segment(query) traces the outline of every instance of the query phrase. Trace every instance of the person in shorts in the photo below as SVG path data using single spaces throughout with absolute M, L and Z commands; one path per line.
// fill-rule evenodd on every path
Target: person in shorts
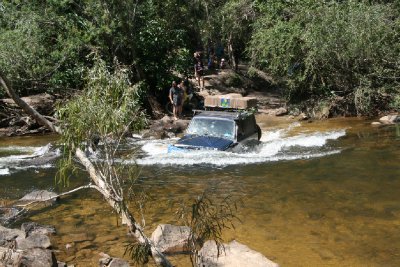
M 169 98 L 171 102 L 173 105 L 173 111 L 174 119 L 177 120 L 180 114 L 181 108 L 182 110 L 183 98 L 183 92 L 182 88 L 178 87 L 176 82 L 174 81 L 172 82 L 172 86 L 170 89 L 169 94 Z

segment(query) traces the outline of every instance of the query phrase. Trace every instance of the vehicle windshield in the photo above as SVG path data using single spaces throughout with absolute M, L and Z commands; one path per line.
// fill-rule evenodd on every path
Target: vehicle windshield
M 229 120 L 210 118 L 193 118 L 187 130 L 188 135 L 189 134 L 202 135 L 206 135 L 223 138 L 231 140 L 235 139 L 235 122 Z

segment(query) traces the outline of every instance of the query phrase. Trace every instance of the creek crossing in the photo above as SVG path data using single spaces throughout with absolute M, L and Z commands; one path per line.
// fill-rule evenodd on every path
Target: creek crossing
M 138 148 L 139 153 L 137 162 L 141 169 L 138 183 L 150 196 L 145 210 L 146 232 L 150 234 L 159 223 L 177 223 L 174 213 L 170 204 L 188 202 L 207 188 L 212 188 L 218 195 L 231 195 L 243 200 L 236 214 L 241 221 L 235 223 L 235 229 L 226 230 L 223 238 L 227 241 L 235 239 L 283 266 L 400 266 L 400 167 L 400 137 L 395 126 L 373 128 L 369 121 L 354 118 L 300 123 L 283 119 L 271 120 L 260 115 L 257 119 L 264 133 L 260 145 L 244 153 L 209 152 L 183 153 L 168 155 L 165 149 L 173 140 L 131 140 L 128 146 Z M 118 226 L 116 216 L 96 192 L 87 190 L 78 192 L 63 198 L 57 205 L 32 214 L 27 220 L 54 225 L 59 233 L 53 237 L 57 259 L 72 264 L 87 266 L 98 266 L 99 251 L 118 257 L 123 257 L 127 239 L 124 227 Z M 10 138 L 0 139 L 0 204 L 11 202 L 36 189 L 45 189 L 59 192 L 68 190 L 88 182 L 88 175 L 84 171 L 71 178 L 68 188 L 55 187 L 56 160 L 61 154 L 55 147 L 56 136 L 36 137 Z M 189 263 L 183 256 L 172 257 L 172 261 L 182 267 Z M 66 244 L 73 244 L 67 250 Z M 124 163 L 133 164 L 132 160 Z

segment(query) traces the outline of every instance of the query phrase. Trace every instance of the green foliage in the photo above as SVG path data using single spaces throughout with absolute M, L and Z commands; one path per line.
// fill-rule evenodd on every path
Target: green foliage
M 232 73 L 226 78 L 225 83 L 228 86 L 235 87 L 239 87 L 243 85 L 243 83 L 242 79 L 238 74 L 234 73 Z
M 393 110 L 394 109 L 398 111 L 400 111 L 400 93 L 397 93 L 393 98 L 392 103 L 391 101 L 390 106 Z
M 62 127 L 62 137 L 61 142 L 64 146 L 64 160 L 59 174 L 60 182 L 66 183 L 65 179 L 68 169 L 73 166 L 72 158 L 74 149 L 79 148 L 85 150 L 91 147 L 96 147 L 98 142 L 102 143 L 102 151 L 109 159 L 108 164 L 112 166 L 97 166 L 103 168 L 116 168 L 113 162 L 119 147 L 121 139 L 127 131 L 138 131 L 144 127 L 146 120 L 139 101 L 140 97 L 140 93 L 145 85 L 143 82 L 132 85 L 129 81 L 129 71 L 126 69 L 116 64 L 113 72 L 107 67 L 105 61 L 99 59 L 95 56 L 94 66 L 87 71 L 85 89 L 71 100 L 64 106 L 58 107 L 58 116 L 63 123 Z M 120 172 L 117 170 L 108 173 L 113 176 Z
M 191 229 L 191 232 L 188 239 L 188 244 L 192 253 L 190 254 L 192 265 L 197 267 L 198 256 L 198 252 L 201 248 L 204 242 L 208 240 L 214 240 L 217 246 L 219 256 L 223 247 L 223 243 L 222 234 L 224 229 L 234 228 L 233 220 L 238 220 L 235 214 L 237 210 L 237 201 L 230 196 L 222 197 L 217 197 L 213 196 L 211 191 L 206 190 L 203 194 L 194 199 L 193 203 L 189 207 L 182 204 L 176 212 L 179 220 Z
M 108 135 L 111 138 L 116 138 L 122 133 L 128 130 L 136 131 L 142 128 L 145 122 L 144 115 L 140 108 L 140 104 L 138 100 L 140 97 L 139 93 L 144 84 L 139 83 L 132 86 L 129 81 L 129 71 L 117 65 L 113 73 L 108 69 L 104 61 L 97 59 L 93 67 L 89 69 L 86 78 L 86 82 L 84 91 L 66 104 L 66 106 L 59 109 L 58 113 L 65 126 L 63 129 L 63 142 L 68 146 L 80 147 L 83 141 L 87 141 L 95 134 L 102 136 Z
M 252 66 L 250 66 L 247 72 L 248 77 L 252 79 L 253 78 L 259 78 L 258 70 Z
M 146 243 L 143 244 L 136 241 L 132 242 L 125 245 L 125 250 L 124 255 L 129 255 L 134 262 L 139 266 L 143 266 L 143 265 L 148 263 L 149 261 L 149 257 L 151 254 L 151 249 L 150 244 Z
M 357 89 L 368 83 L 369 90 L 376 91 L 384 85 L 394 85 L 399 83 L 400 71 L 400 61 L 398 55 L 400 51 L 400 14 L 394 3 L 369 3 L 365 1 L 293 1 L 289 4 L 285 1 L 276 0 L 268 2 L 265 12 L 254 26 L 255 31 L 250 43 L 248 50 L 254 65 L 266 69 L 271 72 L 277 77 L 284 77 L 289 89 L 286 94 L 291 101 L 318 96 L 330 95 L 332 91 L 336 94 L 342 95 L 356 93 L 355 100 L 355 105 L 365 104 L 364 108 L 369 108 L 365 97 L 366 90 Z
M 3 7 L 0 11 L 0 23 L 1 27 L 0 36 L 0 66 L 13 83 L 13 87 L 20 93 L 25 94 L 46 91 L 50 92 L 64 88 L 71 87 L 76 87 L 80 85 L 80 78 L 82 71 L 82 65 L 78 60 L 81 43 L 79 34 L 73 34 L 73 19 L 62 14 L 59 14 L 44 4 L 36 1 L 28 4 L 15 1 L 8 1 L 3 3 Z

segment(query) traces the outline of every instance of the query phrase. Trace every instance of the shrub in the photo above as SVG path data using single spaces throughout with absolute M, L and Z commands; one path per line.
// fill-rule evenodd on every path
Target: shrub
M 369 104 L 372 96 L 378 93 L 378 89 L 388 85 L 394 86 L 399 84 L 400 70 L 400 63 L 398 55 L 400 54 L 400 19 L 399 12 L 394 3 L 383 4 L 363 1 L 293 1 L 291 5 L 285 4 L 281 1 L 270 1 L 265 13 L 257 22 L 254 27 L 255 31 L 249 45 L 248 51 L 252 59 L 252 64 L 258 67 L 264 67 L 276 77 L 282 77 L 286 80 L 287 88 L 286 95 L 292 102 L 320 96 L 328 96 L 332 93 L 343 96 L 354 93 L 354 100 L 359 112 L 364 113 L 374 106 Z

